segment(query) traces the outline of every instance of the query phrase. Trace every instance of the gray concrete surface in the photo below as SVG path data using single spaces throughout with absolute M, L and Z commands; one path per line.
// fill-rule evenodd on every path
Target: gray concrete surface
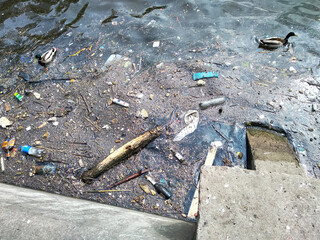
M 196 224 L 140 212 L 79 199 L 70 198 L 55 194 L 27 189 L 4 184 L 0 184 L 0 240 L 13 239 L 109 239 L 153 239 L 157 240 L 162 239 L 193 239 L 195 232 Z
M 197 239 L 201 240 L 214 239 L 320 239 L 320 181 L 316 179 L 296 175 L 274 172 L 247 170 L 236 168 L 203 166 L 201 171 L 200 184 L 200 197 L 199 212 L 200 216 L 197 233 Z
M 259 160 L 259 159 L 254 161 L 255 168 L 262 172 L 264 171 L 272 173 L 273 172 L 275 172 L 289 174 L 304 176 L 306 176 L 305 170 L 294 162 L 273 161 Z

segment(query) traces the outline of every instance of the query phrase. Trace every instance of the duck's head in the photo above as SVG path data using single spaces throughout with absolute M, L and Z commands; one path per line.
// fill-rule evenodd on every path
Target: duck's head
M 38 55 L 35 55 L 35 59 L 36 58 L 40 60 L 41 59 L 41 55 L 40 54 L 36 54 Z
M 287 38 L 294 36 L 299 36 L 293 32 L 289 32 L 286 37 L 285 39 L 289 39 Z

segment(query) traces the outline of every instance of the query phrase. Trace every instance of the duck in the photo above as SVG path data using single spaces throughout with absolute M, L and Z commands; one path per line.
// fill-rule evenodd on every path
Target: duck
M 275 37 L 268 38 L 257 40 L 258 43 L 260 48 L 264 48 L 266 49 L 273 50 L 283 46 L 286 46 L 288 43 L 288 39 L 293 36 L 297 36 L 298 35 L 293 32 L 289 32 L 285 38 Z
M 43 55 L 38 54 L 35 56 L 38 60 L 38 62 L 42 65 L 46 65 L 46 64 L 51 62 L 57 50 L 57 48 L 53 47 L 51 49 L 42 54 Z

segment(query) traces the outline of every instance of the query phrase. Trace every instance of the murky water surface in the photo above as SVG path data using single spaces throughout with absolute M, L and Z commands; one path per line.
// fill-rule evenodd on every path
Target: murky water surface
M 303 60 L 302 68 L 311 68 L 318 64 L 320 39 L 320 0 L 274 1 L 210 1 L 206 0 L 194 1 L 132 1 L 128 0 L 116 1 L 101 1 L 97 0 L 89 1 L 80 0 L 58 1 L 23 1 L 12 0 L 0 2 L 0 48 L 2 73 L 11 67 L 27 63 L 33 60 L 34 55 L 39 52 L 43 52 L 51 46 L 59 47 L 59 55 L 64 57 L 75 53 L 82 48 L 92 46 L 100 51 L 92 57 L 91 61 L 103 62 L 112 52 L 141 57 L 144 64 L 162 61 L 181 61 L 195 56 L 190 54 L 190 50 L 197 49 L 208 49 L 198 54 L 197 57 L 213 54 L 209 47 L 217 41 L 229 51 L 241 54 L 257 51 L 257 46 L 253 37 L 278 36 L 283 37 L 289 32 L 294 30 L 300 37 L 292 39 L 298 56 Z M 160 48 L 152 48 L 154 41 L 160 41 Z M 66 59 L 66 63 L 70 61 L 76 63 L 82 59 Z
M 94 156 L 105 156 L 113 144 L 123 137 L 130 137 L 154 124 L 151 119 L 164 120 L 173 109 L 177 109 L 176 119 L 170 123 L 172 132 L 184 126 L 178 117 L 189 108 L 198 109 L 199 102 L 222 95 L 226 97 L 226 104 L 205 110 L 199 110 L 200 120 L 197 130 L 178 146 L 181 153 L 189 158 L 190 165 L 182 165 L 175 159 L 169 159 L 169 136 L 163 135 L 161 140 L 148 146 L 150 156 L 139 157 L 128 165 L 120 164 L 111 170 L 111 178 L 93 183 L 95 188 L 101 188 L 119 179 L 121 173 L 131 173 L 135 167 L 149 166 L 161 176 L 162 170 L 177 191 L 175 198 L 175 214 L 190 205 L 195 188 L 200 166 L 211 141 L 227 141 L 217 152 L 214 165 L 227 165 L 229 158 L 236 166 L 246 167 L 244 122 L 262 122 L 264 126 L 283 129 L 297 154 L 301 163 L 310 175 L 320 178 L 320 131 L 318 127 L 320 122 L 319 108 L 320 96 L 320 0 L 217 1 L 201 0 L 186 1 L 180 0 L 130 0 L 113 1 L 89 0 L 32 0 L 0 0 L 0 106 L 11 102 L 12 110 L 0 109 L 0 114 L 22 122 L 26 129 L 16 134 L 17 139 L 22 142 L 40 138 L 40 131 L 27 131 L 34 118 L 38 129 L 42 120 L 47 121 L 47 113 L 68 104 L 84 103 L 83 108 L 75 106 L 70 118 L 61 118 L 58 130 L 48 127 L 58 138 L 53 137 L 50 144 L 60 146 L 65 134 L 77 142 L 94 141 Z M 82 185 L 73 174 L 84 167 L 84 163 L 73 156 L 70 151 L 68 170 L 63 173 L 61 179 L 71 179 L 72 184 L 54 186 L 50 178 L 36 182 L 23 168 L 30 169 L 30 161 L 10 161 L 19 168 L 10 169 L 2 177 L 5 181 L 26 186 L 31 186 L 75 196 L 92 187 Z M 255 39 L 274 36 L 285 37 L 291 30 L 299 36 L 290 38 L 291 47 L 268 51 L 259 48 Z M 116 205 L 133 207 L 131 195 L 123 194 L 122 200 L 117 198 L 102 197 L 98 194 L 87 198 Z M 194 88 L 192 72 L 217 71 L 220 77 L 206 79 L 206 86 Z M 54 46 L 58 49 L 56 56 L 46 69 L 35 60 L 35 55 L 44 52 Z M 34 101 L 33 97 L 25 95 L 25 101 L 21 103 L 14 99 L 13 90 L 24 94 L 29 84 L 42 93 L 41 101 Z M 108 106 L 108 99 L 116 96 L 131 103 L 127 112 L 113 106 Z M 106 62 L 112 53 L 130 57 L 113 66 L 106 72 Z M 65 83 L 65 89 L 73 89 L 66 92 L 51 79 L 76 78 L 76 84 Z M 108 127 L 98 135 L 92 126 L 86 127 L 92 121 Z M 145 94 L 145 98 L 135 100 L 126 93 L 132 90 Z M 26 83 L 21 77 L 21 71 L 29 75 L 31 81 L 39 82 L 45 80 L 44 84 Z M 149 119 L 142 119 L 137 116 L 142 107 L 148 109 Z M 92 105 L 96 116 L 91 114 L 85 98 Z M 2 140 L 11 130 L 1 129 Z M 94 164 L 90 156 L 83 155 L 88 158 L 86 167 Z M 171 174 L 170 169 L 178 170 L 179 175 Z M 83 91 L 86 97 L 78 98 L 78 93 Z M 149 200 L 150 212 L 156 211 Z M 106 120 L 112 123 L 112 131 L 106 124 Z M 133 195 L 141 190 L 135 186 Z M 163 62 L 162 67 L 150 67 Z M 25 120 L 23 116 L 28 112 L 30 116 Z M 80 148 L 71 146 L 75 152 Z M 103 89 L 112 89 L 111 93 Z M 159 159 L 153 156 L 159 154 Z
M 225 1 L 221 0 L 215 1 L 204 0 L 190 1 L 168 1 L 164 0 L 154 1 L 129 0 L 115 1 L 83 0 L 55 1 L 27 1 L 9 0 L 0 2 L 0 91 L 19 84 L 18 72 L 22 69 L 29 73 L 33 80 L 63 77 L 67 75 L 80 76 L 90 71 L 101 70 L 110 55 L 115 53 L 130 57 L 136 64 L 138 70 L 162 62 L 187 62 L 199 59 L 215 67 L 219 66 L 221 77 L 228 77 L 231 73 L 238 82 L 249 84 L 254 81 L 263 86 L 273 85 L 274 97 L 286 91 L 286 83 L 290 82 L 292 76 L 302 78 L 306 75 L 312 76 L 316 81 L 320 82 L 320 67 L 319 63 L 320 53 L 320 0 L 315 0 Z M 276 116 L 282 126 L 290 122 L 289 130 L 295 131 L 294 123 L 300 122 L 302 126 L 309 126 L 318 121 L 316 117 L 311 120 L 300 111 L 301 100 L 298 105 L 282 106 L 284 110 Z M 261 38 L 275 36 L 284 37 L 292 31 L 299 35 L 288 40 L 292 43 L 292 48 L 268 52 L 258 48 L 255 38 Z M 36 53 L 42 53 L 53 46 L 58 48 L 57 56 L 47 72 L 34 59 Z M 301 89 L 301 92 L 306 93 L 306 102 L 319 101 L 316 89 Z M 312 155 L 309 159 L 319 159 L 319 146 L 309 148 Z M 212 58 L 217 61 L 220 65 L 212 65 Z M 261 102 L 265 97 L 261 96 Z M 305 139 L 309 138 L 306 133 Z

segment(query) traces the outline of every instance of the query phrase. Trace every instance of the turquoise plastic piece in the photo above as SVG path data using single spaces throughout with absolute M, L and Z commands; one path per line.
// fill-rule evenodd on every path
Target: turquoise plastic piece
M 194 73 L 193 76 L 193 80 L 196 80 L 204 78 L 209 78 L 213 77 L 218 78 L 218 72 L 201 72 L 197 73 Z

